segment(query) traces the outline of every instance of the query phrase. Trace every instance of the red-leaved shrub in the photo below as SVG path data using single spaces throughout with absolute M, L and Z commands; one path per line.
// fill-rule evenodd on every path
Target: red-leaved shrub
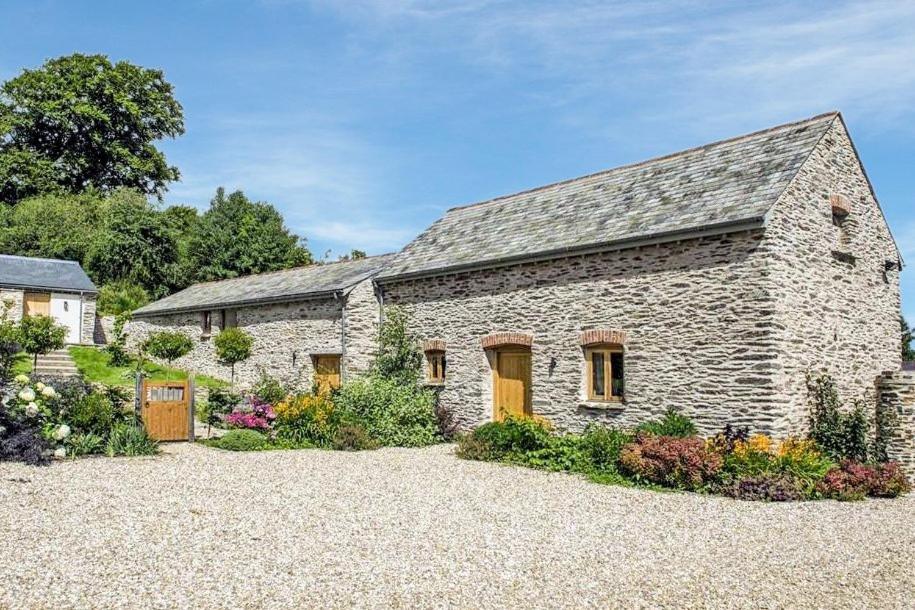
M 621 449 L 619 461 L 620 467 L 623 472 L 643 480 L 665 486 L 691 490 L 699 489 L 713 481 L 721 469 L 723 462 L 722 458 L 718 453 L 708 450 L 704 441 L 696 437 L 681 438 L 665 436 L 639 435 L 634 443 L 628 444 Z
M 907 493 L 911 489 L 908 481 L 898 464 L 894 462 L 872 465 L 863 464 L 850 460 L 844 460 L 839 467 L 831 469 L 817 486 L 817 492 L 826 497 L 845 501 L 862 499 L 866 496 L 879 497 L 895 497 Z

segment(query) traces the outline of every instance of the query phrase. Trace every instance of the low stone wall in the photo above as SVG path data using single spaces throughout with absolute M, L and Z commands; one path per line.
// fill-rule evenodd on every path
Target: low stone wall
M 890 459 L 899 462 L 910 477 L 915 477 L 915 371 L 901 371 L 884 375 L 879 382 L 879 407 L 888 423 L 886 430 L 882 431 L 887 441 L 887 452 Z

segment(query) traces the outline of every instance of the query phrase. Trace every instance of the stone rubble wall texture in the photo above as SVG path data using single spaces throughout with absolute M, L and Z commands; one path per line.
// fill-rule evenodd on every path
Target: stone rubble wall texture
M 237 308 L 237 325 L 253 336 L 252 358 L 236 365 L 236 384 L 243 389 L 257 381 L 261 370 L 291 386 L 305 390 L 312 388 L 314 370 L 312 354 L 343 353 L 343 303 L 346 298 L 347 349 L 342 364 L 344 377 L 353 376 L 368 368 L 373 354 L 378 315 L 378 308 L 370 279 L 356 285 L 348 296 L 342 299 L 326 298 L 285 303 L 257 305 Z M 179 368 L 227 380 L 230 376 L 230 368 L 218 363 L 215 352 L 214 339 L 220 330 L 221 317 L 218 310 L 212 310 L 210 338 L 202 338 L 202 316 L 200 312 L 178 313 L 136 318 L 128 324 L 128 346 L 133 351 L 152 333 L 165 330 L 183 332 L 194 340 L 194 351 L 174 363 Z
M 765 243 L 771 252 L 769 269 L 776 286 L 776 332 L 778 337 L 776 391 L 785 413 L 784 430 L 799 431 L 807 430 L 806 371 L 827 372 L 836 380 L 840 396 L 845 404 L 864 399 L 869 412 L 875 412 L 877 379 L 885 372 L 901 369 L 900 293 L 898 268 L 884 272 L 887 260 L 898 265 L 899 254 L 841 121 L 836 120 L 798 173 L 769 216 Z M 831 197 L 837 193 L 851 201 L 851 211 L 840 227 L 833 224 Z
M 5 302 L 13 303 L 9 313 L 12 320 L 16 321 L 20 320 L 23 314 L 24 300 L 24 293 L 22 290 L 0 289 L 0 307 L 5 307 Z
M 900 372 L 887 375 L 881 379 L 879 387 L 880 402 L 879 407 L 888 417 L 889 429 L 885 435 L 887 441 L 887 452 L 889 459 L 899 462 L 910 477 L 915 478 L 915 372 Z
M 826 370 L 834 375 L 843 399 L 867 399 L 874 408 L 879 374 L 900 368 L 898 271 L 883 278 L 884 260 L 899 258 L 842 125 L 837 121 L 772 210 L 765 230 L 691 240 L 655 246 L 383 284 L 385 303 L 403 306 L 419 339 L 441 339 L 447 343 L 448 371 L 440 398 L 466 428 L 492 419 L 492 351 L 483 350 L 479 341 L 493 332 L 532 333 L 533 411 L 565 429 L 580 429 L 591 421 L 630 426 L 658 416 L 671 407 L 692 416 L 703 434 L 712 434 L 728 422 L 780 437 L 806 432 L 807 405 L 805 375 L 808 370 Z M 618 406 L 587 402 L 581 333 L 591 328 L 624 331 L 626 401 Z M 832 224 L 830 195 L 839 190 L 856 203 L 842 230 Z M 835 259 L 831 251 L 838 248 L 856 257 L 854 267 Z

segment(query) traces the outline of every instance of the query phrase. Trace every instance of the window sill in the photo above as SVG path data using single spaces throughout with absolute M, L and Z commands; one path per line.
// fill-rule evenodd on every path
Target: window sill
M 618 399 L 620 400 L 600 401 L 594 400 L 580 401 L 579 406 L 581 408 L 591 410 L 616 411 L 625 409 L 625 399 Z
M 443 381 L 426 381 L 422 384 L 426 387 L 433 388 L 441 388 L 445 386 L 445 382 Z

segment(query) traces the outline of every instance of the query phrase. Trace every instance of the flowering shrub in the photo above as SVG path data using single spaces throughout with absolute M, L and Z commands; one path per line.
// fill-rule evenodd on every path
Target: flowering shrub
M 911 486 L 897 463 L 891 462 L 873 465 L 862 464 L 851 460 L 844 460 L 840 466 L 832 469 L 827 473 L 817 486 L 817 490 L 822 496 L 839 500 L 857 500 L 862 499 L 866 496 L 879 497 L 895 497 L 910 492 Z
M 321 446 L 330 446 L 340 427 L 345 423 L 330 397 L 327 393 L 313 394 L 300 394 L 289 397 L 276 405 L 275 410 L 276 416 L 275 429 L 277 438 L 298 443 L 311 442 Z
M 260 430 L 269 430 L 273 422 L 277 417 L 273 407 L 269 404 L 261 401 L 255 397 L 250 397 L 241 408 L 227 415 L 225 421 L 230 427 Z
M 681 438 L 640 434 L 634 442 L 623 447 L 620 453 L 619 464 L 622 471 L 640 480 L 671 487 L 692 490 L 701 489 L 715 480 L 723 465 L 722 457 L 717 453 L 708 449 L 705 442 L 697 437 Z
M 730 442 L 723 442 L 720 435 L 708 440 L 708 448 L 720 452 L 724 459 L 724 478 L 726 482 L 734 482 L 745 478 L 750 480 L 748 486 L 763 479 L 770 487 L 775 480 L 781 485 L 786 477 L 792 479 L 797 486 L 809 492 L 834 464 L 830 459 L 821 452 L 813 441 L 806 439 L 789 438 L 777 444 L 767 435 L 754 435 L 744 440 L 736 439 Z

